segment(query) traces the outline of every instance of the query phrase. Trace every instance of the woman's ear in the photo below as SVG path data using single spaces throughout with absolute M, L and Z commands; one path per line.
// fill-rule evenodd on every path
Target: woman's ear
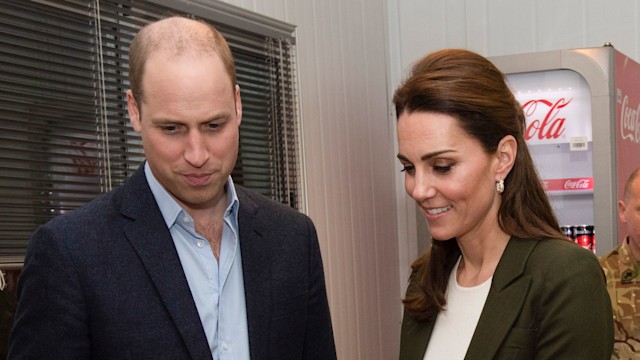
M 496 181 L 504 180 L 508 175 L 513 167 L 516 158 L 517 150 L 517 141 L 512 135 L 508 135 L 503 137 L 499 143 L 496 151 L 496 155 L 498 162 L 496 170 Z

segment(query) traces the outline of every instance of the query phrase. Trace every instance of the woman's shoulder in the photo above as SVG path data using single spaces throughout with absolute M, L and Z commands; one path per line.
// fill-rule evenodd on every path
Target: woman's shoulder
M 557 256 L 562 256 L 591 257 L 595 258 L 595 254 L 591 251 L 586 249 L 579 245 L 567 239 L 551 238 L 541 238 L 533 240 L 537 242 L 534 252 L 555 254 Z
M 521 240 L 524 241 L 536 241 L 535 247 L 532 250 L 527 262 L 531 265 L 535 264 L 534 268 L 547 271 L 552 269 L 561 270 L 564 272 L 585 271 L 591 270 L 597 272 L 601 271 L 596 255 L 591 251 L 582 247 L 579 245 L 568 240 L 553 238 L 543 238 L 532 240 Z

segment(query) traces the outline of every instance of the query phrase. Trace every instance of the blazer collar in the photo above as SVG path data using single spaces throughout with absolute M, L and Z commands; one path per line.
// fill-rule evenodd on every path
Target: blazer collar
M 404 318 L 406 322 L 402 327 L 401 351 L 400 358 L 404 360 L 422 360 L 423 358 L 436 321 L 436 316 L 424 321 L 418 322 L 405 311 Z M 456 262 L 451 262 L 446 272 L 450 274 Z M 412 278 L 409 286 L 416 286 Z M 460 254 L 458 250 L 458 257 Z
M 526 298 L 531 285 L 531 277 L 524 274 L 528 258 L 538 243 L 538 240 L 524 240 L 512 237 L 507 246 L 493 276 L 492 285 L 467 353 L 466 359 L 487 359 L 494 358 L 502 342 L 507 335 L 520 312 Z
M 212 359 L 205 333 L 203 328 L 175 247 L 172 238 L 144 175 L 144 165 L 140 167 L 122 187 L 123 194 L 121 212 L 129 220 L 124 227 L 125 235 L 138 255 L 142 263 L 165 305 L 168 312 L 176 325 L 189 352 L 194 359 Z
M 404 318 L 406 323 L 402 327 L 401 347 L 400 354 L 400 359 L 405 360 L 422 360 L 424 356 L 430 338 L 435 324 L 436 317 L 433 317 L 428 320 L 421 322 L 417 321 L 405 311 Z
M 264 359 L 268 355 L 264 350 L 269 348 L 269 324 L 271 316 L 270 308 L 271 294 L 270 290 L 273 279 L 271 266 L 272 262 L 271 249 L 273 248 L 267 233 L 267 225 L 262 219 L 259 205 L 242 186 L 235 185 L 239 202 L 238 215 L 238 221 L 246 304 L 250 352 L 250 357 L 255 360 Z

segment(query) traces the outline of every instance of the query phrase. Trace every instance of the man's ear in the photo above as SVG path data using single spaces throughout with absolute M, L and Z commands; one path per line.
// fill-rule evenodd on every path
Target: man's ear
M 496 169 L 496 181 L 504 180 L 507 177 L 514 165 L 517 153 L 517 142 L 515 138 L 511 135 L 506 135 L 499 143 L 496 152 L 497 161 L 498 161 Z
M 140 110 L 131 90 L 128 90 L 126 94 L 127 99 L 127 103 L 129 118 L 133 129 L 137 132 L 141 132 L 140 119 Z
M 242 103 L 240 93 L 240 87 L 236 83 L 234 93 L 235 102 L 235 106 L 237 118 L 237 125 L 239 126 L 241 122 L 242 118 Z
M 623 200 L 619 200 L 618 203 L 618 209 L 619 217 L 621 222 L 626 224 L 627 222 L 626 216 L 625 212 L 626 206 L 625 202 Z

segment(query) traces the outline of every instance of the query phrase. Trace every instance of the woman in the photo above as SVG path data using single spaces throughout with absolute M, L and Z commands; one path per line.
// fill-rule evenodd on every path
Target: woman
M 467 50 L 444 50 L 428 55 L 415 64 L 409 77 L 395 92 L 394 99 L 398 121 L 399 158 L 403 166 L 406 190 L 423 211 L 433 240 L 431 248 L 413 263 L 410 282 L 404 302 L 405 312 L 402 328 L 400 359 L 448 359 L 610 359 L 613 343 L 612 312 L 602 271 L 594 254 L 565 239 L 541 185 L 523 135 L 525 120 L 522 110 L 505 82 L 504 75 L 486 58 Z

